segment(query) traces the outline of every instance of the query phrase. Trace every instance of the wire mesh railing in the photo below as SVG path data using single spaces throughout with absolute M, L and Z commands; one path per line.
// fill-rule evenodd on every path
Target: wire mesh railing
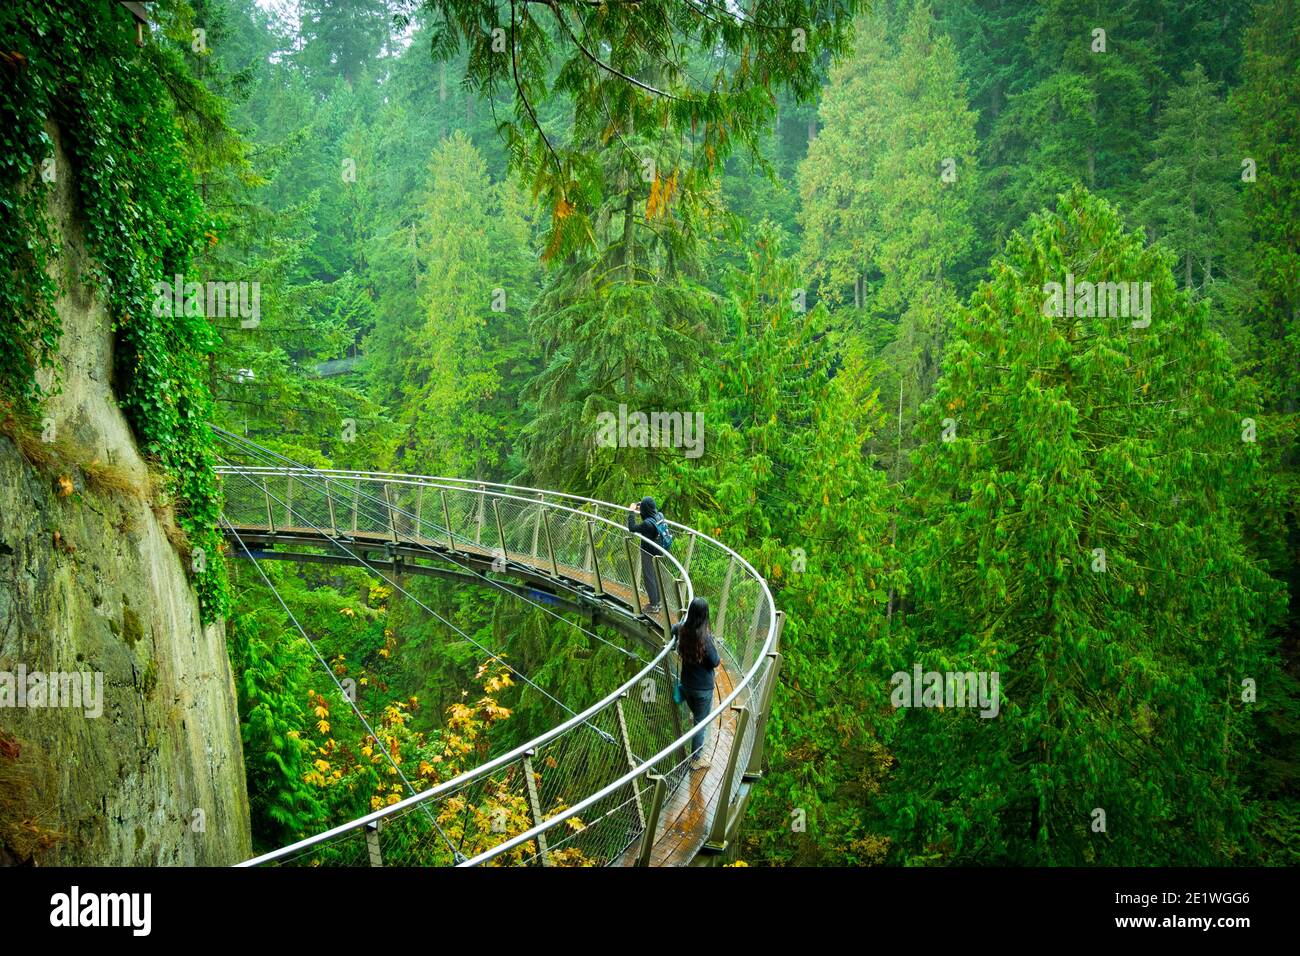
M 706 596 L 712 605 L 714 637 L 724 664 L 715 706 L 704 724 L 732 723 L 713 762 L 725 762 L 725 771 L 703 800 L 712 807 L 706 824 L 710 840 L 721 841 L 741 800 L 740 780 L 760 768 L 764 725 L 777 672 L 779 623 L 768 586 L 744 559 L 709 536 L 674 522 L 673 554 L 660 551 L 643 563 L 639 538 L 627 531 L 625 507 L 540 489 L 422 476 L 233 464 L 220 467 L 225 490 L 225 518 L 236 531 L 393 545 L 427 551 L 431 559 L 494 561 L 494 571 L 520 565 L 640 623 L 647 638 L 663 638 L 694 595 Z M 697 728 L 684 709 L 672 701 L 677 670 L 666 641 L 648 663 L 589 708 L 489 762 L 378 810 L 244 864 L 347 865 L 601 865 L 629 861 L 629 853 L 653 844 L 657 827 L 692 809 L 692 799 L 665 800 L 691 785 L 688 742 Z M 661 594 L 662 611 L 646 614 L 651 595 Z

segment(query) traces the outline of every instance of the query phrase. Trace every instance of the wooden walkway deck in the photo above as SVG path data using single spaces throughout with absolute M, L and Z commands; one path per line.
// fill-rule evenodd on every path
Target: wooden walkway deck
M 706 841 L 713 806 L 718 800 L 736 728 L 736 713 L 730 709 L 711 724 L 702 755 L 711 765 L 706 769 L 688 772 L 690 777 L 665 798 L 659 832 L 655 836 L 650 862 L 650 866 L 686 866 L 690 864 Z M 724 664 L 715 671 L 714 705 L 733 690 L 733 676 Z M 640 854 L 640 842 L 626 849 L 615 865 L 630 866 L 635 864 Z

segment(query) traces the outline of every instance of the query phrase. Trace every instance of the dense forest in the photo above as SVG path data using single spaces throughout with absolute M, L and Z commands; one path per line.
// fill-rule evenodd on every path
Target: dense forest
M 97 0 L 76 11 L 25 1 L 0 13 L 4 280 L 0 282 L 0 415 L 10 433 L 39 427 L 42 380 L 59 341 L 39 175 L 54 120 L 80 165 L 96 274 L 115 323 L 127 415 L 176 501 L 206 616 L 224 619 L 238 697 L 255 848 L 270 850 L 381 806 L 531 737 L 554 721 L 553 697 L 584 707 L 627 662 L 602 638 L 501 593 L 412 578 L 403 594 L 356 568 L 266 564 L 304 634 L 249 564 L 221 554 L 218 427 L 311 466 L 496 480 L 625 503 L 652 493 L 671 519 L 708 531 L 754 563 L 786 614 L 781 679 L 767 731 L 767 771 L 753 793 L 738 855 L 747 865 L 1294 865 L 1300 852 L 1296 588 L 1300 583 L 1300 144 L 1300 14 L 1293 0 L 753 0 L 554 0 L 159 0 L 143 47 L 120 5 Z M 916 669 L 1000 674 L 998 712 L 899 706 L 891 676 Z M 623 408 L 700 414 L 700 452 L 595 442 L 600 416 Z M 155 283 L 187 280 L 258 283 L 257 316 L 159 316 Z M 403 756 L 403 783 L 329 676 L 356 681 L 358 709 Z M 550 693 L 536 694 L 483 653 L 507 645 L 511 664 Z

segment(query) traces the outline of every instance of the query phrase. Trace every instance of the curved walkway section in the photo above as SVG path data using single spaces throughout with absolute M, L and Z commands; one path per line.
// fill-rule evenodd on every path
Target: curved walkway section
M 496 586 L 503 577 L 526 582 L 515 593 L 585 610 L 653 648 L 648 661 L 602 699 L 525 744 L 404 800 L 243 864 L 354 865 L 679 865 L 725 859 L 743 814 L 751 782 L 761 774 L 763 734 L 778 669 L 780 621 L 766 583 L 743 558 L 705 533 L 674 523 L 674 554 L 657 554 L 651 564 L 664 609 L 649 616 L 638 538 L 625 530 L 626 509 L 609 503 L 537 489 L 423 476 L 229 464 L 222 466 L 227 534 L 238 543 L 234 557 L 329 560 L 435 574 Z M 709 724 L 709 770 L 688 771 L 688 742 L 694 730 L 688 710 L 672 701 L 677 671 L 667 631 L 695 594 L 709 598 L 722 665 Z

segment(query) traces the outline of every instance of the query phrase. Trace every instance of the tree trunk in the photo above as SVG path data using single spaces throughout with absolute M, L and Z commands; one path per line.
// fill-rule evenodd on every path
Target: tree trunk
M 901 473 L 901 452 L 903 409 L 903 378 L 900 372 L 897 436 L 896 441 L 896 451 L 894 463 L 894 479 L 895 483 L 899 482 Z M 887 610 L 887 622 L 892 623 L 897 598 L 894 586 L 891 584 L 888 595 Z M 897 506 L 894 514 L 891 518 L 891 551 L 896 557 L 897 539 Z
M 625 197 L 622 245 L 622 253 L 626 275 L 631 279 L 631 271 L 634 265 L 635 220 L 634 213 L 634 201 L 633 190 L 629 184 Z
M 1093 137 L 1090 137 L 1087 149 L 1087 185 L 1090 190 L 1095 189 L 1095 177 L 1096 147 L 1095 143 L 1097 112 L 1095 93 L 1094 88 L 1094 97 L 1089 107 L 1089 113 L 1094 125 L 1093 130 Z

